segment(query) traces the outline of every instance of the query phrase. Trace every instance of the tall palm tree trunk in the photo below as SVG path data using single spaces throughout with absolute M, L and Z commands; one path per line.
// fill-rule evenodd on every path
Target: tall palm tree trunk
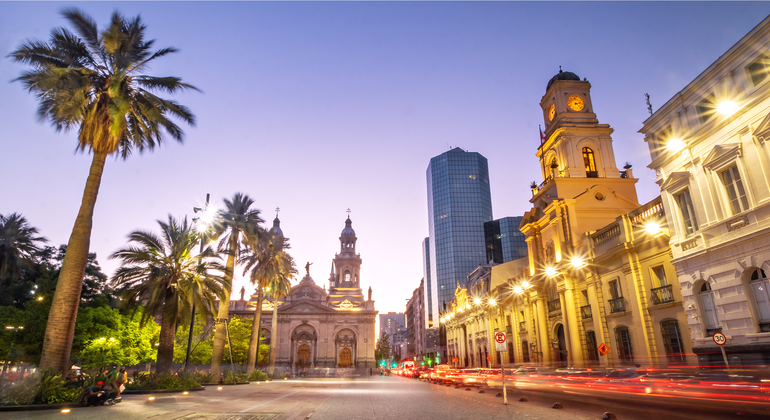
M 227 260 L 225 278 L 227 284 L 223 287 L 224 297 L 220 300 L 217 317 L 221 319 L 229 319 L 229 310 L 230 298 L 232 291 L 232 284 L 235 266 L 239 235 L 239 231 L 234 231 L 231 235 L 230 254 Z M 213 344 L 211 366 L 210 372 L 218 379 L 221 369 L 221 362 L 224 350 L 224 346 L 226 341 L 226 329 L 220 325 L 215 328 L 215 334 Z
M 264 296 L 262 288 L 258 286 L 257 289 L 258 293 L 254 321 L 250 338 L 247 368 L 246 372 L 249 374 L 253 372 L 257 362 L 259 342 L 259 337 L 261 322 L 262 305 Z
M 169 373 L 172 367 L 176 330 L 176 326 L 174 322 L 176 309 L 173 303 L 174 295 L 173 289 L 166 289 L 163 309 L 161 315 L 161 327 L 159 339 L 159 344 L 157 358 L 156 373 Z
M 60 270 L 58 281 L 47 323 L 43 344 L 40 367 L 43 371 L 51 368 L 59 372 L 67 372 L 71 365 L 69 361 L 80 299 L 83 280 L 87 264 L 93 220 L 93 213 L 99 190 L 106 158 L 106 153 L 94 152 L 89 174 L 86 183 L 80 208 L 67 246 L 67 250 Z
M 278 335 L 277 327 L 278 309 L 278 300 L 277 297 L 274 301 L 274 307 L 272 316 L 270 349 L 269 362 L 268 374 L 272 376 L 275 371 L 275 364 L 277 355 Z

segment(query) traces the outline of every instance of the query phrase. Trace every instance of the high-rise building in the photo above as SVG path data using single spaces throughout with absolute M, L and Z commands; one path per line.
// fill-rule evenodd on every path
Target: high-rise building
M 431 275 L 430 237 L 426 237 L 422 244 L 423 268 L 423 281 L 421 285 L 423 289 L 423 296 L 422 294 L 424 308 L 423 313 L 424 316 L 422 322 L 423 328 L 428 328 L 432 326 L 433 318 L 432 314 L 433 302 L 432 297 L 433 295 Z
M 389 335 L 391 345 L 393 342 L 393 338 L 400 328 L 405 327 L 405 317 L 404 313 L 389 312 L 386 314 L 379 314 L 379 328 L 378 341 L 384 331 L 386 333 Z
M 523 233 L 518 229 L 523 217 L 519 216 L 517 217 L 507 217 L 490 221 L 484 223 L 484 228 L 486 244 L 486 263 L 492 262 L 500 264 L 528 256 L 527 244 Z
M 430 276 L 426 276 L 426 283 L 430 283 L 429 288 L 427 319 L 426 328 L 438 328 L 439 312 L 444 311 L 444 305 L 452 301 L 457 283 L 465 284 L 467 274 L 471 272 L 481 263 L 486 262 L 486 251 L 484 223 L 492 220 L 492 210 L 487 159 L 476 152 L 468 152 L 460 148 L 455 148 L 431 159 L 426 172 L 428 192 L 429 240 L 429 260 Z

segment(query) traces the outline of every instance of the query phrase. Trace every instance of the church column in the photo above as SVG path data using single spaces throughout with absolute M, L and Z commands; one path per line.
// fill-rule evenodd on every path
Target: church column
M 564 293 L 564 299 L 566 302 L 566 318 L 569 324 L 569 332 L 570 353 L 572 361 L 572 366 L 584 366 L 584 357 L 581 344 L 580 335 L 580 326 L 577 317 L 578 310 L 575 305 L 574 289 L 569 282 L 567 288 Z
M 548 341 L 548 327 L 546 311 L 546 302 L 545 295 L 539 293 L 535 303 L 537 307 L 538 335 L 539 341 L 538 346 L 541 353 L 541 362 L 548 362 L 552 361 L 551 357 L 550 344 Z
M 311 368 L 315 367 L 316 363 L 316 356 L 317 338 L 313 339 L 311 349 L 311 357 L 310 362 L 311 362 L 310 366 Z

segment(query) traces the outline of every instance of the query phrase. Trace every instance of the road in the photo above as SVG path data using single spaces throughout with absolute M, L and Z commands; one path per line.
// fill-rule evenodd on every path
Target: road
M 616 397 L 611 400 L 568 393 L 558 390 L 513 390 L 509 395 L 509 405 L 505 406 L 501 398 L 495 396 L 497 390 L 486 389 L 482 394 L 477 387 L 467 391 L 463 388 L 448 387 L 405 378 L 373 376 L 359 379 L 341 380 L 316 379 L 275 381 L 223 387 L 208 387 L 205 391 L 183 394 L 156 394 L 153 401 L 146 395 L 126 395 L 121 403 L 113 406 L 77 408 L 66 414 L 57 411 L 7 412 L 0 414 L 3 419 L 73 418 L 82 419 L 128 419 L 243 420 L 282 419 L 334 420 L 343 419 L 413 419 L 424 420 L 441 419 L 509 419 L 514 418 L 538 420 L 558 419 L 562 420 L 601 419 L 605 411 L 614 413 L 618 420 L 662 418 L 668 420 L 683 419 L 716 420 L 731 419 L 770 418 L 770 404 L 748 410 L 742 405 L 725 405 L 724 410 L 704 409 L 695 404 L 672 400 L 670 403 L 643 399 Z M 551 408 L 556 401 L 563 405 L 562 409 Z M 527 402 L 518 402 L 521 396 L 528 398 Z

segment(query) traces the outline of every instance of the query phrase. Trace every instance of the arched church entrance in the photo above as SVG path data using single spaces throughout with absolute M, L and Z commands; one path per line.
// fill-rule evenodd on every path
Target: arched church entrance
M 351 367 L 352 363 L 352 357 L 351 350 L 348 348 L 344 348 L 340 351 L 339 360 L 339 367 L 344 368 L 346 368 Z
M 297 353 L 297 363 L 300 368 L 310 367 L 311 350 L 310 345 L 304 344 L 299 346 Z

